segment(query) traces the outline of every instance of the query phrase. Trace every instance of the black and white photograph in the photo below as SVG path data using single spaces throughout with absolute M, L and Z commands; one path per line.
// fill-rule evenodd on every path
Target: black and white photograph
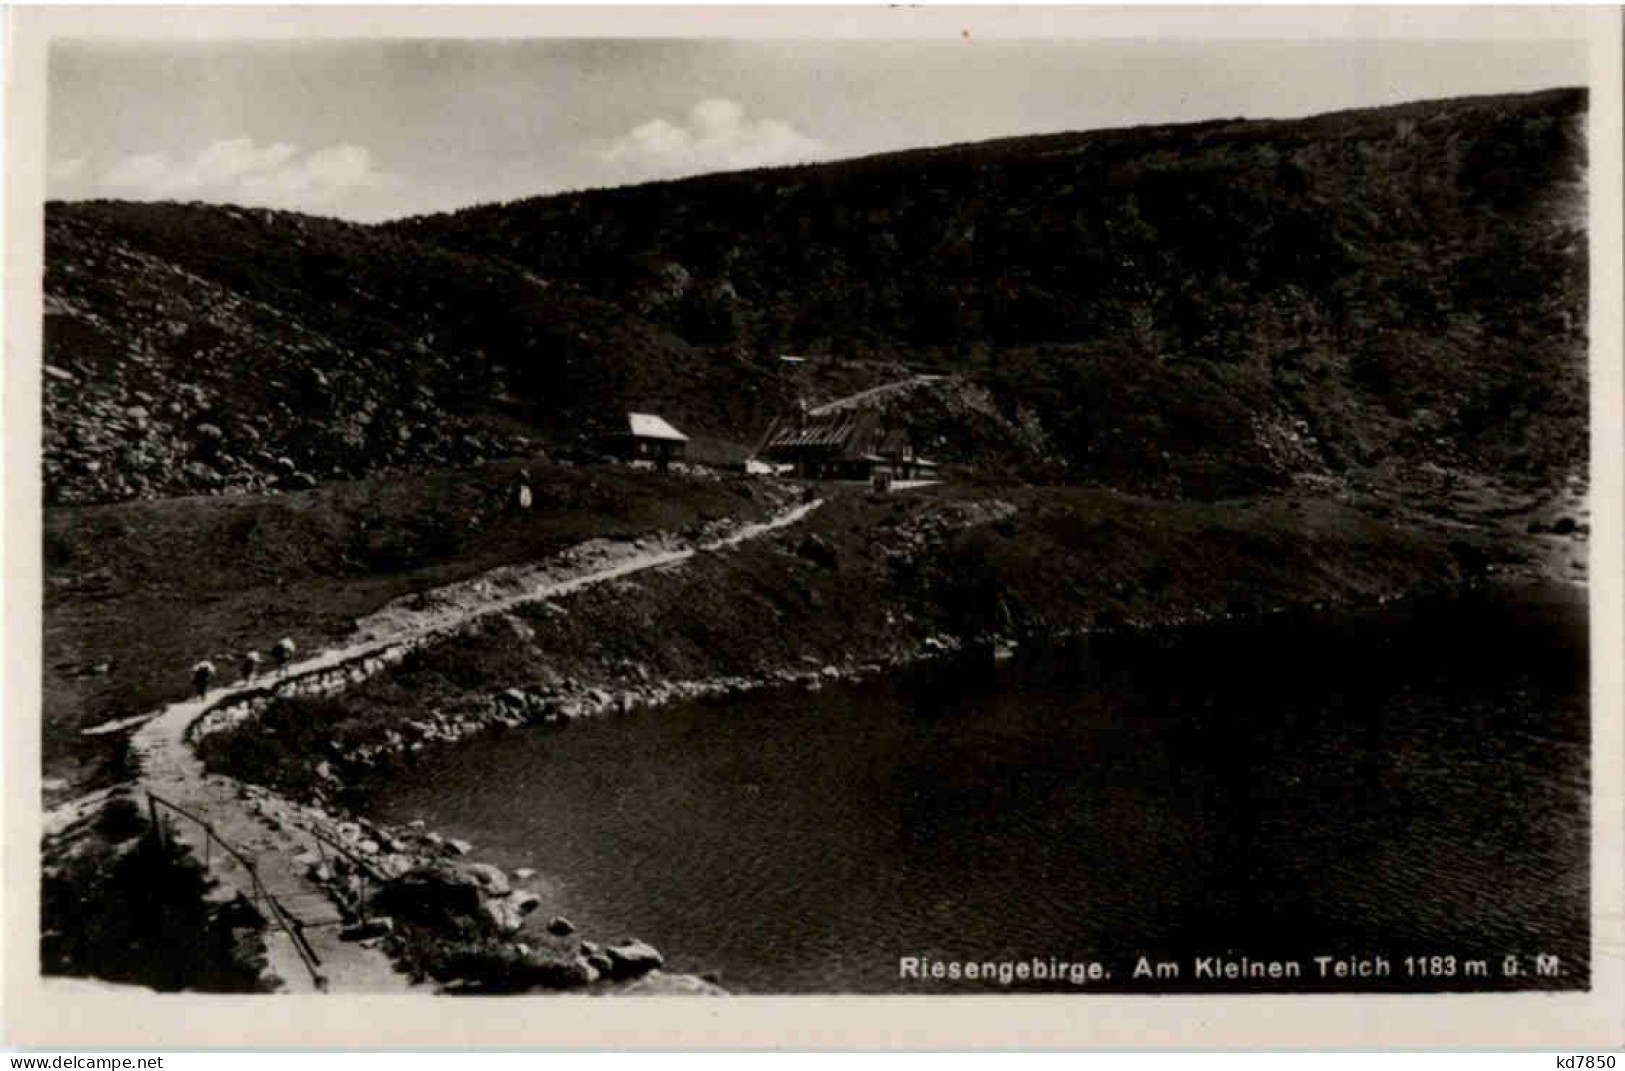
M 1617 671 L 1593 654 L 1615 615 L 1616 457 L 1619 414 L 1595 404 L 1599 373 L 1617 388 L 1618 310 L 1598 312 L 1597 175 L 1618 183 L 1618 141 L 1596 142 L 1596 109 L 1618 118 L 1619 86 L 1597 85 L 1595 27 L 1619 35 L 1618 11 L 1523 13 L 1525 33 L 1463 8 L 1404 33 L 1404 9 L 1316 9 L 1283 36 L 1172 9 L 1130 34 L 1114 21 L 876 10 L 707 20 L 705 8 L 602 15 L 582 33 L 534 8 L 515 32 L 312 13 L 272 34 L 152 8 L 149 34 L 131 11 L 40 45 L 38 197 L 27 211 L 39 266 L 7 332 L 34 336 L 26 440 L 37 575 L 34 706 L 6 717 L 26 743 L 27 873 L 10 853 L 9 950 L 49 1003 L 127 996 L 170 1010 L 226 994 L 244 1019 L 358 997 L 403 997 L 407 1020 L 496 1006 L 510 1019 L 753 1006 L 739 997 L 926 997 L 940 1023 L 987 996 L 1085 1018 L 1114 1007 L 1222 1009 L 1268 998 L 1406 998 L 1403 1008 L 1536 993 L 1548 1009 L 1594 1008 L 1620 974 L 1618 834 Z

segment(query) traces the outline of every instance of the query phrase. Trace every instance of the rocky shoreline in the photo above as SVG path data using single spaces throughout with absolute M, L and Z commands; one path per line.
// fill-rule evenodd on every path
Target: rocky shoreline
M 241 785 L 238 797 L 269 829 L 307 834 L 310 848 L 294 857 L 305 878 L 328 896 L 341 916 L 340 938 L 365 951 L 386 955 L 414 986 L 433 982 L 438 993 L 518 992 L 532 990 L 723 992 L 706 980 L 663 972 L 664 956 L 647 943 L 628 936 L 609 943 L 585 938 L 566 917 L 554 914 L 539 928 L 534 923 L 546 898 L 530 885 L 539 879 L 532 870 L 506 871 L 473 858 L 473 844 L 429 830 L 419 821 L 399 829 L 358 817 L 330 805 L 297 802 L 258 786 Z

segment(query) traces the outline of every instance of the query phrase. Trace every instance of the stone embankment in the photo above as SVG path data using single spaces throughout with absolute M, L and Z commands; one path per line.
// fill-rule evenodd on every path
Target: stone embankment
M 664 957 L 649 944 L 629 937 L 607 944 L 583 938 L 566 917 L 542 911 L 555 892 L 551 884 L 526 868 L 510 873 L 472 858 L 474 844 L 427 830 L 420 821 L 399 829 L 351 816 L 320 804 L 295 802 L 258 786 L 242 785 L 238 793 L 241 805 L 275 835 L 286 837 L 294 847 L 290 862 L 304 882 L 324 895 L 333 916 L 313 920 L 331 932 L 321 969 L 329 971 L 334 963 L 387 956 L 398 967 L 403 984 L 435 983 L 439 992 L 506 992 L 535 989 L 617 992 L 636 982 L 640 991 L 721 992 L 703 980 L 663 974 Z M 341 952 L 331 952 L 335 937 Z

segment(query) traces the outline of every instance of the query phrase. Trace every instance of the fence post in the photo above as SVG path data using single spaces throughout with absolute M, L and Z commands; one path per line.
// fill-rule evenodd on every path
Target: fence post
M 166 850 L 168 846 L 168 839 L 160 815 L 156 797 L 149 792 L 149 816 L 153 829 L 154 836 L 158 845 Z
M 329 979 L 319 970 L 320 959 L 304 934 L 303 922 L 288 913 L 264 885 L 254 860 L 244 855 L 219 836 L 210 823 L 149 792 L 149 814 L 160 843 L 167 845 L 168 837 L 159 815 L 159 803 L 198 825 L 204 837 L 206 867 L 210 865 L 212 841 L 219 840 L 224 852 L 243 866 L 250 878 L 254 906 L 263 914 L 267 924 L 280 928 L 290 939 L 318 989 L 326 992 Z

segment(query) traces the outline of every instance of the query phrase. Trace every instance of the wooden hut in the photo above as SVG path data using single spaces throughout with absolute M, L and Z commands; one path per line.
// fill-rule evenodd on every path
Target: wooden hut
M 681 460 L 685 454 L 688 438 L 663 418 L 654 414 L 631 412 L 626 414 L 624 424 L 605 437 L 605 448 L 613 455 L 627 461 L 650 461 L 663 472 L 672 460 Z

